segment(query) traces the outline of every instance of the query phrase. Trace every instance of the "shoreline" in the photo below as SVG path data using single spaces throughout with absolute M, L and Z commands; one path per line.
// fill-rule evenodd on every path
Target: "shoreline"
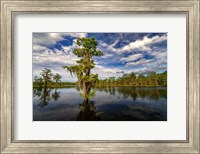
M 96 86 L 93 88 L 105 88 L 120 87 L 132 87 L 136 88 L 145 87 L 166 87 L 167 89 L 167 86 L 161 85 L 148 85 L 138 86 L 134 86 L 124 85 L 126 86 L 122 85 L 118 85 L 114 86 Z M 67 88 L 74 87 L 78 87 L 78 85 L 68 85 L 64 86 L 47 86 L 46 88 L 53 88 L 51 89 L 60 88 Z M 45 88 L 43 86 L 33 86 L 33 88 Z

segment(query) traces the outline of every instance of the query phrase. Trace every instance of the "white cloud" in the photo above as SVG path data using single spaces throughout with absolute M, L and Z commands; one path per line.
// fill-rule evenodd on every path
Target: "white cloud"
M 136 62 L 130 62 L 126 63 L 125 67 L 126 65 L 126 67 L 130 66 L 134 66 L 147 64 L 155 60 L 153 59 L 142 59 Z
M 56 64 L 71 65 L 76 64 L 76 60 L 78 60 L 77 56 L 76 56 L 71 52 L 67 53 L 69 54 L 64 53 L 61 51 L 56 49 L 54 53 L 52 50 L 45 51 L 40 53 L 34 52 L 33 53 L 33 65 L 36 64 L 38 64 L 42 66 L 43 65 L 54 65 L 56 62 Z
M 48 50 L 48 48 L 44 46 L 38 45 L 33 45 L 33 51 L 36 52 L 43 52 Z
M 104 58 L 108 58 L 113 57 L 113 54 L 105 54 L 101 57 Z
M 33 45 L 41 45 L 45 46 L 52 45 L 56 44 L 58 41 L 61 41 L 65 39 L 64 36 L 70 36 L 74 38 L 86 37 L 87 35 L 87 33 L 33 33 Z
M 139 74 L 148 74 L 152 72 L 157 72 L 157 73 L 161 71 L 162 72 L 166 70 L 167 70 L 167 66 L 165 65 L 151 65 L 149 66 L 145 66 L 141 68 L 137 69 L 134 70 L 134 73 Z
M 167 40 L 167 35 L 165 34 L 166 35 L 158 36 L 158 35 L 151 38 L 146 37 L 148 36 L 143 37 L 143 39 L 141 40 L 137 40 L 133 42 L 131 42 L 128 44 L 120 48 L 115 48 L 114 46 L 119 42 L 117 41 L 110 45 L 108 45 L 108 50 L 112 51 L 118 54 L 121 54 L 126 52 L 130 52 L 136 49 L 137 49 L 141 51 L 147 51 L 152 50 L 149 47 L 149 45 L 161 42 Z M 105 42 L 103 45 L 105 46 Z
M 60 34 L 58 33 L 33 33 L 33 45 L 39 45 L 46 46 L 56 44 L 57 41 L 65 39 L 63 38 L 61 32 Z
M 87 33 L 61 33 L 65 36 L 70 36 L 76 38 L 78 38 L 87 37 Z
M 149 48 L 146 46 L 148 45 L 156 43 L 161 42 L 167 39 L 167 36 L 165 35 L 161 35 L 163 36 L 155 36 L 151 38 L 149 38 L 146 36 L 141 40 L 137 40 L 134 42 L 132 42 L 125 46 L 120 49 L 123 51 L 130 51 L 136 49 L 148 50 Z
M 140 68 L 134 70 L 135 73 L 140 74 L 142 73 L 147 74 L 150 72 L 157 72 L 162 71 L 160 72 L 167 70 L 167 53 L 166 49 L 164 50 L 159 50 L 150 52 L 149 55 L 154 56 L 154 59 L 149 60 L 145 60 L 143 59 L 135 63 L 133 62 L 134 63 L 130 62 L 132 63 L 127 63 L 127 65 L 131 66 L 135 66 Z
M 139 74 L 147 74 L 152 72 L 156 72 L 156 69 L 154 68 L 155 69 L 151 68 L 144 67 L 140 69 L 134 71 L 134 73 Z
M 103 79 L 111 77 L 118 77 L 122 75 L 116 72 L 120 72 L 125 71 L 118 68 L 107 67 L 99 65 L 96 65 L 95 68 L 92 69 L 92 73 L 97 74 L 99 74 L 99 78 L 102 79 Z
M 50 38 L 54 40 L 60 40 L 64 39 L 63 36 L 63 34 L 61 33 L 47 33 L 47 34 L 49 37 Z
M 100 41 L 98 45 L 102 46 L 103 47 L 107 47 L 109 45 L 107 43 Z
M 122 61 L 127 62 L 134 61 L 138 59 L 143 57 L 143 54 L 137 53 L 139 54 L 134 54 L 127 57 L 123 57 L 119 60 Z
M 71 52 L 73 48 L 73 44 L 72 46 L 61 46 L 63 50 L 66 54 Z
M 149 54 L 154 56 L 158 59 L 162 59 L 165 58 L 166 60 L 167 56 L 167 51 L 166 50 L 162 51 L 153 51 Z

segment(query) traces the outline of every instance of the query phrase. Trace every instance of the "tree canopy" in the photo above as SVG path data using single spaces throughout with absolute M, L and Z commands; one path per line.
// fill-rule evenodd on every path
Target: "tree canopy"
M 71 66 L 64 66 L 64 68 L 68 70 L 71 74 L 71 75 L 74 74 L 77 76 L 78 80 L 78 84 L 80 88 L 81 89 L 83 90 L 83 94 L 82 94 L 84 98 L 88 99 L 90 95 L 91 88 L 95 86 L 95 84 L 98 79 L 98 74 L 93 74 L 91 73 L 91 69 L 95 67 L 95 64 L 93 59 L 91 58 L 94 56 L 102 56 L 103 54 L 103 52 L 99 50 L 97 50 L 97 46 L 98 44 L 94 37 L 90 38 L 78 38 L 76 42 L 77 47 L 73 50 L 73 52 L 76 56 L 80 58 L 80 59 L 76 61 L 77 65 Z

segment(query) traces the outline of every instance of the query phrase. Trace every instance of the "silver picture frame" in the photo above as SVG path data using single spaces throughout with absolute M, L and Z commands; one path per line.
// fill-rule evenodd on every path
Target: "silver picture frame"
M 0 70 L 1 87 L 0 85 L 1 115 L 1 153 L 200 153 L 200 141 L 199 134 L 200 130 L 199 115 L 199 84 L 200 72 L 199 57 L 200 53 L 199 46 L 199 28 L 200 30 L 199 18 L 200 10 L 199 8 L 200 0 L 186 0 L 182 1 L 176 0 L 140 0 L 112 0 L 114 1 L 94 0 L 77 1 L 69 0 L 42 0 L 38 1 L 34 0 L 0 0 L 1 4 L 1 49 L 0 55 L 1 59 Z M 16 14 L 24 14 L 27 13 L 37 14 L 44 13 L 48 14 L 69 13 L 90 13 L 94 14 L 105 13 L 150 14 L 186 14 L 187 19 L 186 30 L 187 28 L 186 41 L 187 57 L 186 61 L 187 65 L 186 69 L 186 92 L 187 96 L 186 107 L 186 126 L 187 139 L 183 141 L 175 140 L 171 141 L 159 140 L 139 140 L 118 140 L 114 141 L 108 140 L 84 140 L 68 141 L 53 140 L 55 141 L 39 140 L 35 141 L 27 140 L 22 141 L 14 140 L 13 134 L 14 130 L 13 112 L 14 108 L 14 80 L 13 69 L 14 59 L 13 46 L 14 36 L 13 27 L 15 26 L 13 21 Z

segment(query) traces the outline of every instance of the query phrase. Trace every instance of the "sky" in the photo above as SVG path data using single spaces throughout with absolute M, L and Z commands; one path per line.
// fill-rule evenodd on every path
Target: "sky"
M 147 74 L 151 72 L 161 73 L 167 70 L 167 33 L 33 33 L 33 44 L 32 48 L 33 52 L 33 78 L 36 76 L 40 76 L 42 69 L 47 68 L 51 69 L 53 74 L 58 73 L 62 76 L 61 80 L 63 81 L 74 82 L 78 80 L 75 75 L 71 76 L 71 75 L 67 70 L 63 69 L 63 66 L 69 66 L 76 65 L 76 61 L 80 58 L 73 54 L 73 49 L 77 47 L 76 42 L 77 38 L 85 37 L 89 38 L 93 37 L 97 40 L 98 44 L 97 48 L 102 51 L 104 55 L 100 57 L 94 57 L 95 64 L 95 68 L 92 69 L 92 73 L 98 73 L 100 79 L 104 79 L 108 77 L 120 77 L 125 73 L 129 73 L 133 72 L 137 74 Z

